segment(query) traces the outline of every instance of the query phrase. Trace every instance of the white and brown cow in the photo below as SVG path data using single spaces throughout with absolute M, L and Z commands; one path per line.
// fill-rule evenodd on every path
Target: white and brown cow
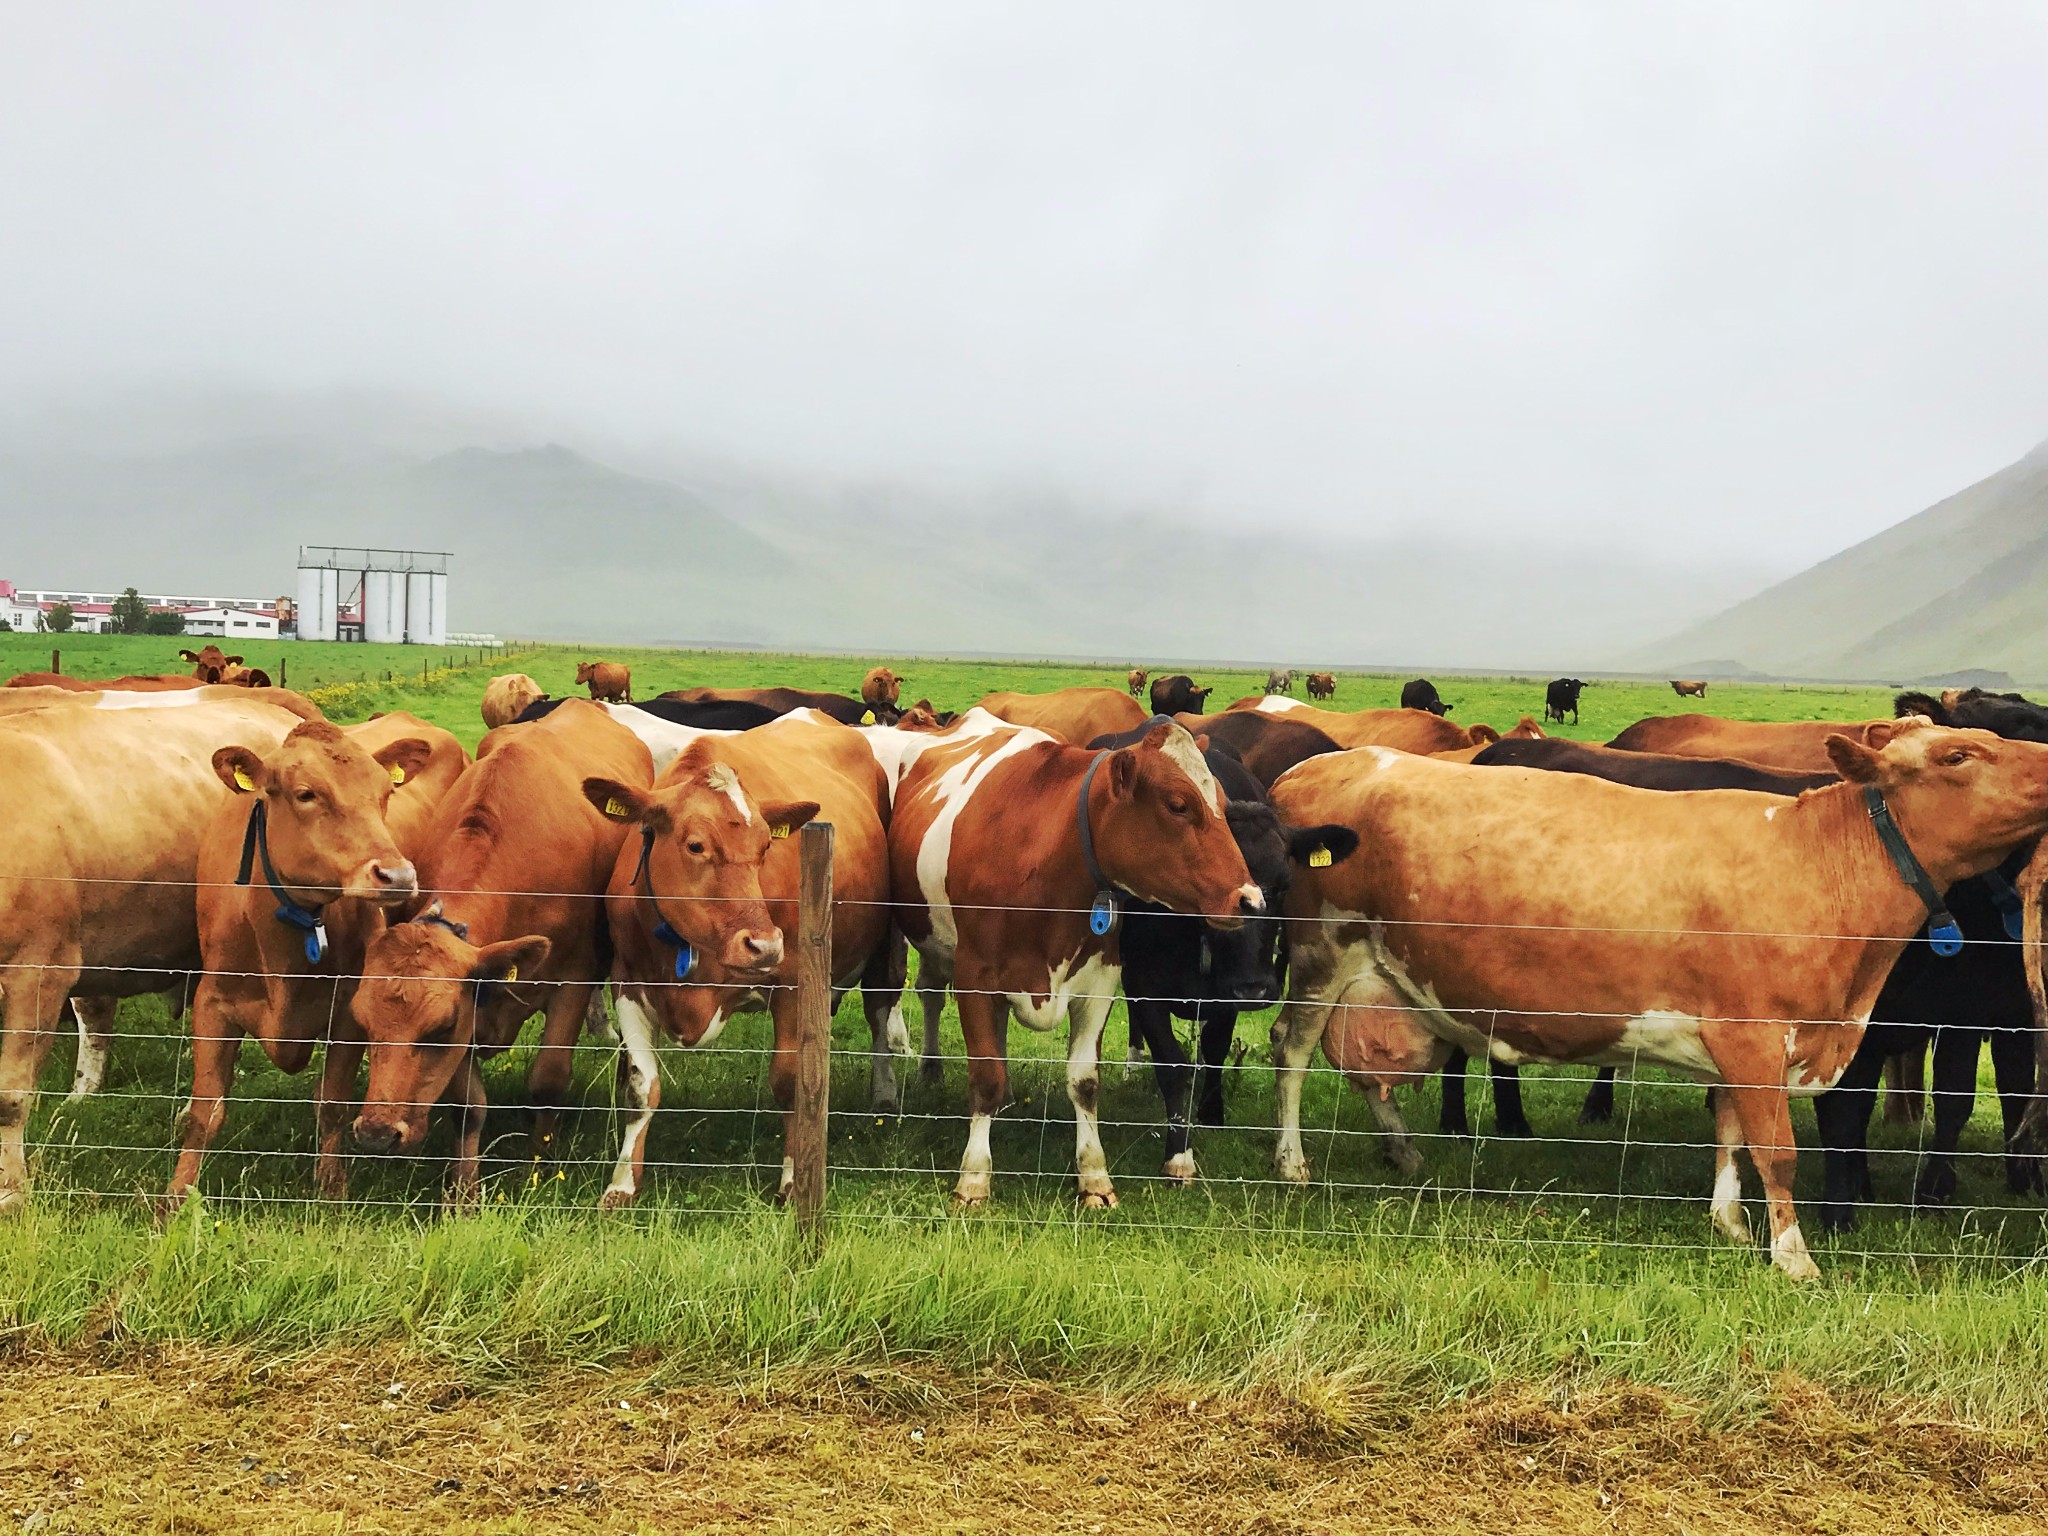
M 1083 1205 L 1112 1206 L 1116 1200 L 1097 1126 L 1099 1043 L 1122 972 L 1118 928 L 1098 931 L 1091 907 L 1114 890 L 1229 927 L 1264 905 L 1225 818 L 1223 796 L 1191 736 L 1178 725 L 1161 724 L 1135 746 L 1104 752 L 1064 746 L 1035 731 L 995 731 L 965 740 L 936 742 L 918 754 L 898 786 L 889 837 L 893 896 L 900 928 L 919 952 L 928 1028 L 947 984 L 955 990 L 968 1057 L 970 1129 L 954 1199 L 963 1206 L 985 1202 L 991 1190 L 991 1125 L 1008 1092 L 1005 1040 L 1010 1015 L 1041 1031 L 1069 1022 L 1068 1092 L 1076 1114 L 1077 1169 Z M 1095 870 L 1084 851 L 1082 827 L 1092 841 Z
M 1830 757 L 1846 782 L 1785 798 L 1737 790 L 1659 793 L 1578 775 L 1444 763 L 1376 749 L 1313 757 L 1279 779 L 1272 797 L 1287 820 L 1349 825 L 1371 855 L 1298 876 L 1292 891 L 1289 1000 L 1276 1027 L 1281 1176 L 1306 1180 L 1299 1122 L 1303 1070 L 1317 1045 L 1368 1097 L 1402 1161 L 1414 1160 L 1391 1091 L 1436 1070 L 1453 1046 L 1503 1062 L 1654 1064 L 1713 1084 L 1720 1151 L 1711 1214 L 1724 1236 L 1747 1242 L 1735 1152 L 1745 1145 L 1767 1192 L 1775 1264 L 1795 1277 L 1816 1275 L 1791 1199 L 1795 1152 L 1787 1095 L 1825 1092 L 1849 1064 L 1890 967 L 1929 914 L 1881 841 L 1875 810 L 1885 807 L 1935 891 L 1995 866 L 2014 846 L 2048 829 L 2048 747 L 1907 719 L 1830 740 Z

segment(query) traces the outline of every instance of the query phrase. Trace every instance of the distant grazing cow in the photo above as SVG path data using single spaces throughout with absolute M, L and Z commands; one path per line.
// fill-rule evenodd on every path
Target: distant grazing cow
M 869 723 L 887 723 L 881 717 L 885 711 L 891 719 L 897 714 L 902 680 L 890 668 L 878 666 L 867 673 L 861 685 L 860 698 L 876 715 L 876 720 Z
M 1333 698 L 1336 690 L 1336 684 L 1333 674 L 1326 672 L 1314 672 L 1309 674 L 1306 681 L 1307 691 L 1311 699 L 1324 700 Z
M 1572 716 L 1571 724 L 1579 724 L 1579 705 L 1581 692 L 1587 685 L 1585 680 L 1567 677 L 1554 680 L 1549 683 L 1546 691 L 1545 720 L 1563 724 L 1567 710 Z
M 1827 744 L 1829 737 L 1839 734 L 1862 741 L 1873 725 L 1890 734 L 1891 721 L 1823 721 L 1769 722 L 1734 721 L 1700 713 L 1665 717 L 1652 717 L 1636 722 L 1606 744 L 1617 750 L 1662 753 L 1681 756 L 1734 759 L 1769 768 L 1793 772 L 1828 772 L 1833 767 Z
M 1197 1175 L 1189 1134 L 1190 1119 L 1217 1126 L 1225 1122 L 1223 1075 L 1241 1011 L 1268 1008 L 1280 996 L 1281 912 L 1294 867 L 1322 854 L 1329 863 L 1349 856 L 1358 845 L 1355 835 L 1340 826 L 1300 829 L 1285 827 L 1269 803 L 1262 783 L 1226 750 L 1213 746 L 1202 755 L 1225 797 L 1225 819 L 1266 906 L 1237 929 L 1221 932 L 1150 902 L 1128 902 L 1123 909 L 1121 935 L 1123 981 L 1134 1048 L 1140 1039 L 1148 1049 L 1167 1114 L 1164 1177 L 1171 1182 L 1186 1183 Z M 1196 1024 L 1199 1033 L 1198 1066 L 1192 1066 L 1172 1025 L 1175 1016 Z M 1091 749 L 1107 750 L 1136 745 L 1148 732 L 1142 727 L 1091 741 Z
M 1006 722 L 1047 732 L 1069 743 L 1078 744 L 1107 734 L 1132 728 L 1148 719 L 1143 707 L 1112 688 L 1068 688 L 1044 694 L 990 693 L 975 706 Z
M 1404 685 L 1400 698 L 1400 708 L 1424 711 L 1439 716 L 1447 715 L 1452 707 L 1442 700 L 1434 684 L 1426 679 L 1415 679 Z
M 1269 674 L 1264 691 L 1269 695 L 1277 694 L 1292 695 L 1296 675 L 1293 670 L 1271 670 Z
M 1670 685 L 1679 697 L 1694 697 L 1704 699 L 1707 693 L 1708 684 L 1706 680 L 1694 680 L 1690 681 L 1672 680 Z
M 578 663 L 575 679 L 577 684 L 587 686 L 590 698 L 595 701 L 631 702 L 631 686 L 630 669 L 627 665 L 605 662 Z
M 1144 669 L 1134 668 L 1127 673 L 1127 684 L 1129 695 L 1134 699 L 1142 699 L 1149 675 Z
M 1197 687 L 1188 675 L 1174 674 L 1152 680 L 1148 689 L 1153 715 L 1173 715 L 1183 713 L 1201 713 L 1213 688 Z
M 1006 731 L 962 741 L 935 740 L 911 763 L 896 792 L 889 838 L 896 920 L 921 959 L 919 981 L 928 1021 L 936 1018 L 947 987 L 954 986 L 968 1061 L 970 1127 L 954 1198 L 962 1206 L 979 1205 L 991 1195 L 993 1117 L 1009 1096 L 1005 1041 L 1010 1017 L 1040 1032 L 1068 1023 L 1066 1086 L 1075 1113 L 1077 1174 L 1084 1208 L 1117 1203 L 1098 1129 L 1099 1043 L 1122 972 L 1121 933 L 1113 914 L 1121 892 L 1230 929 L 1264 906 L 1226 821 L 1223 793 L 1186 730 L 1162 723 L 1133 746 L 1106 753 L 1062 745 L 1035 731 Z
M 494 677 L 487 683 L 481 705 L 481 718 L 488 729 L 494 729 L 517 720 L 531 705 L 550 697 L 536 681 L 526 674 L 507 674 Z

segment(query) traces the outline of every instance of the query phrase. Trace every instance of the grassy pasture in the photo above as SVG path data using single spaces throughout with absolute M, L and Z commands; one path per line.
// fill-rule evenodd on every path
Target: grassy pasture
M 1303 1115 L 1316 1183 L 1303 1194 L 1270 1183 L 1272 1106 L 1264 1014 L 1244 1020 L 1229 1128 L 1197 1134 L 1203 1181 L 1183 1191 L 1158 1184 L 1160 1107 L 1149 1069 L 1124 1067 L 1121 1006 L 1109 1025 L 1102 1114 L 1119 1209 L 1076 1213 L 1061 1039 L 1011 1030 L 1015 1102 L 997 1122 L 995 1205 L 973 1218 L 949 1215 L 946 1201 L 965 1135 L 963 1063 L 934 1086 L 908 1076 L 904 1114 L 883 1120 L 866 1111 L 866 1025 L 853 998 L 835 1019 L 830 1240 L 822 1260 L 803 1260 L 767 1197 L 781 1145 L 765 1077 L 766 1019 L 741 1018 L 709 1053 L 669 1053 L 641 1207 L 610 1219 L 591 1213 L 617 1145 L 610 1045 L 585 1043 L 564 1147 L 547 1165 L 530 1161 L 519 1101 L 529 1050 L 493 1062 L 484 1209 L 460 1220 L 437 1217 L 445 1125 L 420 1160 L 356 1160 L 350 1207 L 310 1202 L 311 1076 L 284 1078 L 251 1045 L 196 1205 L 159 1234 L 138 1197 L 161 1186 L 189 1065 L 157 999 L 125 1003 L 106 1093 L 82 1105 L 63 1102 L 73 1046 L 58 1044 L 31 1125 L 39 1187 L 33 1210 L 0 1229 L 0 1337 L 47 1344 L 208 1342 L 275 1354 L 371 1345 L 436 1356 L 450 1369 L 482 1376 L 609 1362 L 671 1381 L 736 1381 L 784 1371 L 999 1373 L 1123 1393 L 1191 1383 L 1433 1406 L 1537 1381 L 1566 1396 L 1627 1381 L 1673 1391 L 1721 1419 L 1761 1412 L 1789 1372 L 1855 1398 L 1905 1400 L 1988 1424 L 2027 1424 L 2048 1409 L 2048 1292 L 2041 1207 L 2005 1196 L 1989 1082 L 1965 1138 L 1960 1211 L 1916 1214 L 1907 1201 L 1919 1128 L 1873 1125 L 1878 1201 L 1854 1237 L 1814 1244 L 1828 1280 L 1799 1290 L 1708 1232 L 1711 1128 L 1699 1089 L 1645 1074 L 1608 1128 L 1575 1125 L 1586 1072 L 1524 1073 L 1535 1143 L 1427 1138 L 1419 1176 L 1392 1175 L 1377 1156 L 1363 1102 L 1322 1072 L 1311 1079 Z M 630 661 L 640 697 L 677 685 L 775 683 L 853 691 L 869 658 L 548 649 L 509 663 L 566 693 L 579 656 Z M 419 688 L 417 648 L 388 663 L 365 647 L 291 647 L 292 683 L 370 681 L 347 714 L 402 705 L 475 741 L 486 666 L 440 672 Z M 1122 684 L 1122 669 L 1014 662 L 903 660 L 907 694 L 957 709 L 994 689 Z M 1706 709 L 1745 718 L 1863 718 L 1889 711 L 1882 689 L 1713 686 Z M 1459 718 L 1507 726 L 1542 707 L 1542 679 L 1439 679 Z M 1578 739 L 1604 739 L 1638 717 L 1684 708 L 1663 684 L 1603 683 L 1587 690 Z M 140 648 L 174 641 L 71 641 L 65 670 L 85 673 L 87 642 L 106 672 L 157 669 Z M 1403 678 L 1343 675 L 1338 707 L 1393 705 Z M 1261 685 L 1264 671 L 1198 672 L 1224 702 Z M 0 637 L 0 662 L 24 671 L 50 636 Z M 1818 1198 L 1819 1157 L 1802 1159 L 1800 1199 Z M 1436 1124 L 1432 1093 L 1407 1106 L 1418 1131 Z M 1486 1086 L 1473 1075 L 1474 1124 L 1491 1128 Z M 1794 1111 L 1802 1142 L 1814 1143 L 1811 1107 Z

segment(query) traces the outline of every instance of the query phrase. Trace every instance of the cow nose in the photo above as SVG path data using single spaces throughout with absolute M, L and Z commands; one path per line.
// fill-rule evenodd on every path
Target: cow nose
M 392 1152 L 403 1139 L 405 1128 L 404 1123 L 391 1124 L 370 1121 L 360 1115 L 353 1123 L 353 1133 L 358 1146 L 368 1152 L 382 1154 Z
M 1232 1001 L 1260 1008 L 1268 1006 L 1272 1003 L 1276 989 L 1270 978 L 1258 980 L 1243 980 L 1232 983 L 1229 989 L 1229 994 Z
M 373 866 L 373 875 L 380 888 L 396 894 L 410 894 L 417 890 L 417 880 L 415 868 L 410 861 L 401 861 L 394 864 L 377 864 Z
M 1267 906 L 1263 890 L 1256 884 L 1246 884 L 1238 889 L 1239 909 L 1242 913 L 1251 914 L 1263 912 Z
M 749 932 L 742 935 L 741 946 L 751 968 L 762 969 L 772 968 L 780 963 L 783 957 L 784 946 L 783 937 L 779 929 L 771 929 L 764 933 Z

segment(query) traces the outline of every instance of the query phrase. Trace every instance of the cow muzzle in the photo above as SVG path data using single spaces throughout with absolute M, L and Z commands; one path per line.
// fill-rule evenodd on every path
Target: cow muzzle
M 784 937 L 780 929 L 772 927 L 764 930 L 742 930 L 733 936 L 728 946 L 728 964 L 733 970 L 755 973 L 772 971 L 782 963 L 785 951 Z
M 409 860 L 400 858 L 388 861 L 372 861 L 360 871 L 352 889 L 347 894 L 359 897 L 381 906 L 390 906 L 411 900 L 418 892 L 417 870 Z
M 389 1122 L 371 1119 L 365 1115 L 359 1115 L 352 1124 L 353 1138 L 360 1149 L 373 1154 L 389 1154 L 395 1152 L 406 1142 L 410 1128 L 405 1121 Z
M 1206 920 L 1210 927 L 1224 931 L 1230 931 L 1241 928 L 1246 917 L 1262 913 L 1265 909 L 1264 893 L 1256 883 L 1248 883 L 1239 887 L 1232 894 L 1232 910 L 1225 914 L 1209 916 Z

